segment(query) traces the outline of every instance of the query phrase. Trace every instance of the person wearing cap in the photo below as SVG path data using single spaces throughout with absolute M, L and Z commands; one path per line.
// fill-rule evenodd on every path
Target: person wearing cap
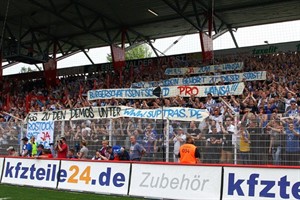
M 130 157 L 128 151 L 123 147 L 122 146 L 119 150 L 115 151 L 115 154 L 117 154 L 117 156 L 114 156 L 118 158 L 117 159 L 115 158 L 115 160 L 118 160 L 125 161 L 130 160 Z
M 186 143 L 181 146 L 179 152 L 178 156 L 180 160 L 180 163 L 185 164 L 193 164 L 200 163 L 200 153 L 198 149 L 194 144 L 194 140 L 192 136 L 187 136 L 186 139 Z
M 61 137 L 60 140 L 58 140 L 56 144 L 55 149 L 57 152 L 57 158 L 67 158 L 68 146 L 66 143 L 66 141 L 65 137 Z
M 112 149 L 114 160 L 130 160 L 130 158 L 129 154 L 125 149 L 125 148 L 118 145 L 114 145 L 112 148 Z
M 17 152 L 15 150 L 13 146 L 9 146 L 11 147 L 7 148 L 8 156 L 16 157 L 19 156 Z
M 25 138 L 22 138 L 23 144 L 21 156 L 24 157 L 31 157 L 32 153 L 32 145 L 28 142 L 28 138 L 27 137 L 23 137 Z

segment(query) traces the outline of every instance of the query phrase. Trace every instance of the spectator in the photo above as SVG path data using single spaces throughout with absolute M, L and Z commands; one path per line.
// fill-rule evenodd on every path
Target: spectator
M 114 160 L 115 158 L 113 148 L 112 146 L 108 146 L 107 148 L 107 152 L 109 155 L 109 156 L 107 159 L 106 157 L 102 160 Z
M 272 114 L 275 115 L 273 119 L 268 123 L 267 128 L 268 129 L 269 129 L 270 138 L 269 153 L 270 154 L 272 155 L 273 163 L 275 165 L 280 165 L 281 163 L 281 158 L 283 149 L 283 127 L 276 115 L 277 114 Z
M 22 138 L 23 144 L 21 156 L 24 157 L 31 157 L 32 155 L 32 145 L 28 142 L 28 138 L 27 137 L 23 137 L 25 138 Z
M 15 157 L 19 156 L 19 155 L 16 151 L 13 146 L 9 146 L 11 147 L 7 148 L 8 156 Z
M 187 132 L 189 135 L 190 136 L 195 140 L 193 141 L 197 140 L 196 141 L 201 139 L 201 132 L 199 128 L 197 128 L 195 121 L 191 121 L 190 123 L 189 130 L 188 128 Z
M 95 154 L 92 158 L 92 160 L 101 160 L 101 154 L 99 150 L 97 150 L 96 149 Z
M 38 146 L 35 140 L 35 137 L 33 136 L 32 135 L 30 139 L 30 143 L 32 146 L 32 156 L 33 158 L 36 154 L 37 156 L 37 146 Z
M 221 148 L 223 140 L 222 138 L 223 138 L 222 132 L 218 132 L 216 125 L 212 125 L 214 126 L 211 126 L 211 131 L 207 136 L 207 142 L 206 146 L 207 146 L 206 150 L 207 156 L 207 161 L 210 163 L 219 163 L 221 155 Z
M 68 144 L 67 146 L 65 137 L 61 137 L 56 143 L 55 149 L 57 152 L 57 158 L 67 158 L 68 148 Z
M 127 150 L 123 147 L 122 147 L 119 149 L 115 150 L 115 160 L 127 161 L 130 160 L 130 156 Z
M 246 129 L 248 132 L 251 138 L 251 150 L 250 148 L 251 154 L 250 158 L 251 160 L 251 164 L 266 164 L 267 162 L 267 150 L 268 146 L 267 143 L 268 139 L 268 135 L 264 133 L 263 124 L 265 123 L 263 122 L 268 123 L 267 119 L 261 123 L 258 123 L 265 119 L 261 119 L 259 118 L 257 119 L 255 115 L 250 115 L 249 119 L 247 120 L 248 122 L 248 126 Z M 266 114 L 262 114 L 259 116 L 263 117 L 267 116 Z M 245 121 L 243 124 L 246 123 Z
M 212 107 L 216 104 L 216 101 L 212 98 L 212 94 L 211 93 L 207 93 L 207 99 L 206 97 L 205 107 L 209 110 L 207 111 L 211 111 Z
M 157 152 L 157 135 L 156 131 L 154 131 L 151 125 L 152 124 L 148 124 L 143 134 L 144 137 L 143 138 L 142 146 L 146 149 L 145 158 L 148 161 L 153 161 L 155 159 L 154 154 L 155 153 Z
M 78 159 L 78 155 L 77 157 L 75 150 L 72 148 L 71 147 L 68 151 L 67 155 L 67 159 Z
M 88 150 L 86 141 L 82 140 L 84 141 L 81 141 L 81 148 L 79 152 L 77 153 L 78 159 L 87 159 L 88 157 Z
M 38 157 L 42 155 L 44 150 L 44 146 L 41 144 L 40 143 L 37 147 L 36 152 L 36 154 L 32 156 L 34 157 Z
M 107 140 L 103 140 L 102 142 L 102 146 L 99 151 L 102 159 L 103 159 L 103 157 L 107 158 L 108 160 L 109 156 L 109 153 L 107 152 L 107 148 L 109 144 L 109 141 Z
M 225 118 L 225 128 L 222 123 L 221 125 L 221 130 L 223 133 L 223 143 L 222 147 L 220 163 L 232 163 L 233 159 L 233 151 L 234 147 L 233 145 L 236 141 L 236 129 L 234 125 L 231 123 L 233 123 L 233 119 L 229 116 Z
M 285 124 L 284 125 L 286 136 L 285 153 L 284 158 L 285 156 L 285 164 L 288 165 L 298 165 L 298 156 L 300 151 L 299 140 L 300 135 L 299 132 L 299 128 L 296 128 L 292 119 L 288 119 L 284 120 Z
M 250 143 L 251 143 L 250 139 L 250 135 L 247 129 L 245 128 L 246 124 L 244 123 L 242 124 L 241 124 L 239 128 L 240 142 L 240 150 L 239 148 L 240 156 L 240 160 L 241 164 L 249 164 L 250 158 Z
M 130 151 L 129 156 L 130 154 L 130 160 L 133 161 L 140 161 L 142 157 L 146 152 L 146 151 L 143 146 L 141 146 L 138 142 L 137 144 L 136 138 L 133 134 L 131 137 L 130 135 L 130 143 L 131 141 Z
M 183 127 L 178 127 L 176 131 L 176 134 L 174 134 L 173 143 L 174 141 L 174 151 L 173 158 L 174 162 L 179 162 L 179 158 L 178 156 L 180 148 L 180 146 L 181 146 L 185 143 L 186 139 L 186 134 L 185 134 L 183 129 L 181 128 Z
M 288 117 L 298 117 L 299 115 L 299 111 L 297 103 L 295 100 L 291 100 L 290 102 L 290 106 L 288 107 L 286 113 L 285 111 L 285 116 Z

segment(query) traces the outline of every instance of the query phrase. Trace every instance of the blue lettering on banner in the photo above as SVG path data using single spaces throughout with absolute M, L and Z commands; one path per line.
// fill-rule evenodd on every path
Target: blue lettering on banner
M 201 73 L 206 73 L 211 71 L 210 68 L 210 66 L 206 66 L 198 68 L 198 71 L 196 72 Z
M 220 76 L 220 81 L 227 82 L 238 82 L 239 81 L 239 77 L 241 76 L 233 74 L 231 75 L 224 75 Z
M 208 93 L 210 93 L 214 96 L 222 96 L 229 95 L 233 93 L 237 90 L 239 84 L 237 82 L 236 84 L 228 85 L 216 86 L 206 87 L 204 91 L 204 92 L 207 96 Z
M 204 77 L 198 76 L 193 77 L 183 78 L 182 82 L 184 86 L 185 85 L 191 85 L 200 84 L 204 84 L 205 82 L 206 77 L 202 76 Z
M 83 172 L 79 172 L 81 168 L 76 165 L 72 165 L 69 169 L 69 171 L 62 169 L 59 170 L 58 164 L 48 164 L 46 168 L 41 167 L 37 167 L 36 164 L 26 165 L 22 164 L 22 162 L 18 162 L 15 164 L 10 163 L 12 162 L 6 161 L 6 167 L 3 173 L 3 177 L 8 178 L 14 179 L 29 180 L 33 180 L 53 182 L 57 179 L 60 183 L 65 182 L 70 183 L 68 184 L 75 183 L 75 184 L 79 181 L 83 181 L 87 184 L 95 185 L 97 184 L 101 186 L 110 186 L 121 187 L 125 185 L 126 178 L 124 174 L 120 172 L 116 172 L 112 173 L 111 167 L 107 167 L 104 171 L 100 170 L 98 174 L 92 174 L 96 175 L 96 179 L 92 179 L 90 171 L 91 165 L 84 168 Z
M 162 110 L 161 109 L 149 110 L 141 110 L 129 109 L 125 109 L 124 112 L 124 116 L 130 117 L 134 117 L 147 118 L 155 119 L 161 116 L 162 112 Z M 164 109 L 163 112 L 165 117 L 183 118 L 188 117 L 185 112 L 185 109 L 183 108 L 181 109 Z M 195 114 L 192 116 L 199 116 L 199 114 Z M 198 112 L 200 111 L 195 111 Z
M 300 199 L 300 182 L 297 182 L 292 185 L 290 181 L 288 180 L 287 176 L 283 176 L 278 180 L 259 180 L 260 175 L 256 173 L 250 174 L 248 179 L 236 179 L 235 174 L 230 172 L 228 175 L 228 186 L 227 195 L 233 196 L 237 195 L 238 196 L 253 197 L 257 195 L 260 197 L 264 197 L 278 199 Z M 274 189 L 279 192 L 280 198 L 276 197 L 276 193 L 274 193 Z M 247 193 L 243 188 L 248 188 Z
M 44 122 L 28 122 L 27 126 L 27 131 L 34 132 L 41 131 L 50 130 L 50 129 L 54 130 L 54 122 L 52 121 L 46 121 Z
M 162 92 L 163 96 L 168 96 L 170 93 L 170 88 L 164 87 L 163 89 L 162 87 Z
M 114 89 L 96 90 L 90 90 L 88 93 L 90 101 L 91 100 L 100 98 L 129 98 L 144 97 L 142 98 L 152 97 L 153 95 L 153 88 L 145 88 L 139 89 L 130 88 L 126 89 Z M 169 93 L 169 88 L 163 88 L 163 93 L 164 95 L 168 95 Z
M 262 78 L 263 74 L 263 72 L 259 71 L 261 72 L 245 72 L 243 75 L 244 79 L 248 81 L 255 80 Z
M 116 187 L 120 187 L 124 186 L 126 179 L 124 174 L 119 172 L 113 174 L 111 168 L 112 167 L 107 167 L 105 171 L 100 171 L 99 174 L 94 174 L 92 175 L 96 175 L 96 179 L 92 179 L 92 177 L 90 177 L 90 166 L 87 166 L 80 175 L 80 169 L 77 165 L 72 165 L 69 169 L 70 173 L 68 177 L 68 171 L 64 169 L 60 169 L 58 181 L 62 183 L 66 182 L 70 184 L 74 183 L 75 184 L 79 182 L 77 181 L 84 181 L 86 185 L 87 184 L 105 186 L 110 186 L 112 185 Z M 78 178 L 79 175 L 79 180 Z
M 239 63 L 228 63 L 220 66 L 224 67 L 223 68 L 222 67 L 223 71 L 227 71 L 240 70 L 241 68 L 241 64 Z
M 197 119 L 201 119 L 202 117 L 201 110 L 193 109 L 189 109 L 190 115 L 190 117 L 196 117 Z
M 171 86 L 190 85 L 194 85 L 201 84 L 199 85 L 208 84 L 214 84 L 219 82 L 230 83 L 234 83 L 244 81 L 242 80 L 248 81 L 265 80 L 266 78 L 266 71 L 256 71 L 254 72 L 247 72 L 231 74 L 224 74 L 212 76 L 196 76 L 181 78 L 173 78 L 165 80 L 156 81 L 144 82 L 132 83 L 131 87 L 134 88 L 144 88 L 148 87 L 167 86 Z
M 55 164 L 48 164 L 46 169 L 42 168 L 37 168 L 33 163 L 30 167 L 28 166 L 22 166 L 22 162 L 18 162 L 14 167 L 9 161 L 7 162 L 6 163 L 6 167 L 4 173 L 4 177 L 10 178 L 21 179 L 25 179 L 47 181 L 55 181 L 55 178 L 58 170 L 58 166 Z
M 169 86 L 178 85 L 179 83 L 179 79 L 177 78 L 173 78 L 171 79 L 163 80 L 162 82 L 163 86 Z M 155 83 L 149 86 L 154 87 L 159 86 L 156 84 L 161 82 L 152 82 Z

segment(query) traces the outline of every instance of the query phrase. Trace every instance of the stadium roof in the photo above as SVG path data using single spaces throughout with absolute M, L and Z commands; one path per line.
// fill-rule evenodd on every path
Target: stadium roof
M 22 47 L 30 46 L 31 44 L 40 51 L 46 51 L 50 54 L 52 53 L 53 41 L 57 41 L 58 51 L 64 55 L 91 48 L 106 46 L 113 43 L 119 44 L 121 40 L 122 31 L 126 30 L 125 38 L 126 42 L 132 45 L 144 42 L 150 43 L 154 40 L 160 38 L 196 33 L 200 31 L 208 31 L 209 14 L 213 13 L 213 39 L 229 31 L 230 32 L 241 27 L 296 20 L 300 19 L 300 0 L 294 0 L 186 0 L 77 0 L 0 0 L 1 4 L 0 11 L 0 31 L 3 32 L 3 49 L 6 48 L 5 41 L 12 38 L 19 42 Z M 3 31 L 3 25 L 5 25 L 5 31 Z

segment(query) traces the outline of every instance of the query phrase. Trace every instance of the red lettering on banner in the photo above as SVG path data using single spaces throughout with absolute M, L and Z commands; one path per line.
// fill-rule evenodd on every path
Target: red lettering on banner
M 47 132 L 42 132 L 43 137 L 42 135 L 41 139 L 42 141 L 46 141 L 46 139 L 50 140 L 50 134 Z
M 179 89 L 180 93 L 180 95 L 197 95 L 199 92 L 198 88 L 195 86 L 192 87 L 188 86 L 178 86 L 177 88 Z
M 188 74 L 193 74 L 194 72 L 194 68 L 193 67 L 189 67 L 188 70 Z

